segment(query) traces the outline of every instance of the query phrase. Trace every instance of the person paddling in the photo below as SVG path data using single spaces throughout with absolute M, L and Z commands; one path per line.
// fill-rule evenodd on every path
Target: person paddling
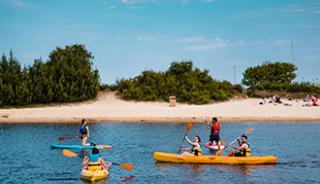
M 185 138 L 190 145 L 192 145 L 192 148 L 180 148 L 180 150 L 185 151 L 190 151 L 191 149 L 191 153 L 189 152 L 184 152 L 181 154 L 193 155 L 198 156 L 202 155 L 202 151 L 200 143 L 201 143 L 201 139 L 200 136 L 196 135 L 194 139 L 194 141 L 191 141 L 186 135 Z
M 90 133 L 88 123 L 86 119 L 83 119 L 82 118 L 80 127 L 79 132 L 79 137 L 81 138 L 82 142 L 82 144 L 83 146 L 87 144 L 87 140 L 90 135 Z
M 234 156 L 243 157 L 250 156 L 251 152 L 250 146 L 247 141 L 248 139 L 246 135 L 242 135 L 241 138 L 241 143 L 239 139 L 237 139 L 239 146 L 235 146 L 230 144 L 229 146 L 233 147 L 235 150 L 230 151 L 227 155 L 228 156 Z
M 220 137 L 220 123 L 219 123 L 217 118 L 215 117 L 213 117 L 212 120 L 212 124 L 211 126 L 208 124 L 207 128 L 210 129 L 209 145 L 213 145 L 214 144 L 218 145 L 218 149 L 220 149 L 220 143 L 219 145 Z
M 113 164 L 111 163 L 106 163 L 102 158 L 99 153 L 99 150 L 97 148 L 93 148 L 92 151 L 93 152 L 88 155 L 90 156 L 85 156 L 83 161 L 82 164 L 85 165 L 85 168 L 91 170 L 96 170 L 107 169 Z

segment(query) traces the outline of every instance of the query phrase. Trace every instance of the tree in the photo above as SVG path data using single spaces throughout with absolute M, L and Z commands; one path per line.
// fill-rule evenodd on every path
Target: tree
M 93 57 L 91 53 L 87 51 L 83 45 L 74 44 L 76 45 L 67 46 L 64 48 L 58 48 L 50 53 L 49 58 L 48 65 L 53 74 L 52 77 L 55 84 L 53 89 L 54 93 L 53 99 L 55 102 L 59 102 L 76 101 L 90 99 L 96 97 L 99 89 L 100 81 L 99 73 L 97 69 L 92 69 L 92 61 Z
M 297 68 L 294 64 L 283 62 L 265 62 L 260 66 L 256 66 L 247 68 L 243 74 L 244 78 L 243 77 L 242 83 L 247 86 L 251 89 L 264 89 L 268 90 L 275 89 L 280 89 L 284 88 L 292 83 L 296 76 L 295 72 Z

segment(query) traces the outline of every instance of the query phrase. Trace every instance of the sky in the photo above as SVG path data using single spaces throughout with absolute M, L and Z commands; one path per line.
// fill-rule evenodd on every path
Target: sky
M 191 60 L 196 68 L 209 70 L 211 76 L 218 80 L 227 80 L 233 83 L 241 83 L 242 74 L 248 67 L 260 65 L 266 61 L 281 61 L 294 63 L 298 68 L 296 81 L 306 81 L 320 83 L 320 0 L 188 0 L 44 0 L 0 0 L 0 52 L 8 55 L 11 48 L 18 61 L 24 66 L 32 65 L 35 59 L 41 57 L 46 61 L 50 52 L 59 47 L 74 44 L 82 44 L 94 55 L 93 66 L 99 70 L 102 83 L 113 84 L 118 80 L 132 78 L 141 74 L 143 70 L 163 71 L 167 70 L 173 61 L 177 62 Z

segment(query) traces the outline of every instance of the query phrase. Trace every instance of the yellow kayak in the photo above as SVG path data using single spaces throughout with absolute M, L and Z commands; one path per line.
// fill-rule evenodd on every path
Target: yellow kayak
M 107 178 L 108 174 L 109 176 L 109 171 L 106 169 L 93 170 L 93 169 L 88 170 L 90 169 L 83 168 L 80 173 L 81 177 L 83 180 L 92 181 L 102 180 L 106 178 Z
M 198 156 L 190 155 L 176 154 L 161 152 L 154 152 L 153 156 L 155 160 L 159 162 L 180 163 L 186 163 L 207 164 L 239 164 L 246 165 L 267 164 L 276 164 L 277 160 L 277 157 L 272 155 L 270 156 L 259 156 L 237 157 L 218 156 L 208 155 L 204 155 Z

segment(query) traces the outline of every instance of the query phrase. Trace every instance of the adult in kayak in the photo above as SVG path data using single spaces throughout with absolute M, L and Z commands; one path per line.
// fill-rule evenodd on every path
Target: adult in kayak
M 185 152 L 181 153 L 184 154 L 199 156 L 202 155 L 202 151 L 200 143 L 201 143 L 201 139 L 200 136 L 196 135 L 194 139 L 194 141 L 191 141 L 186 135 L 185 138 L 190 145 L 192 145 L 192 147 L 190 148 L 180 148 L 181 151 L 185 151 Z M 189 151 L 191 151 L 191 154 L 190 152 L 186 152 Z
M 90 135 L 90 133 L 88 123 L 86 119 L 83 119 L 82 118 L 80 127 L 79 132 L 79 137 L 80 137 L 82 141 L 82 145 L 85 146 L 87 142 L 87 140 Z
M 90 155 L 84 157 L 82 164 L 86 166 L 84 167 L 89 170 L 94 170 L 107 169 L 113 164 L 111 163 L 106 163 L 102 158 L 99 153 L 99 150 L 97 148 L 93 148 L 92 151 L 93 152 L 88 154 Z
M 250 156 L 251 152 L 250 146 L 247 141 L 248 141 L 248 139 L 246 135 L 242 135 L 241 138 L 241 143 L 239 139 L 237 139 L 239 146 L 235 146 L 230 144 L 229 146 L 233 147 L 235 149 L 231 151 L 226 155 L 229 156 L 234 156 L 243 157 Z
M 210 129 L 209 145 L 213 145 L 214 144 L 218 145 L 218 149 L 220 149 L 219 145 L 221 144 L 219 144 L 220 138 L 220 123 L 219 123 L 217 118 L 213 116 L 211 124 L 209 124 L 208 123 L 207 128 Z

